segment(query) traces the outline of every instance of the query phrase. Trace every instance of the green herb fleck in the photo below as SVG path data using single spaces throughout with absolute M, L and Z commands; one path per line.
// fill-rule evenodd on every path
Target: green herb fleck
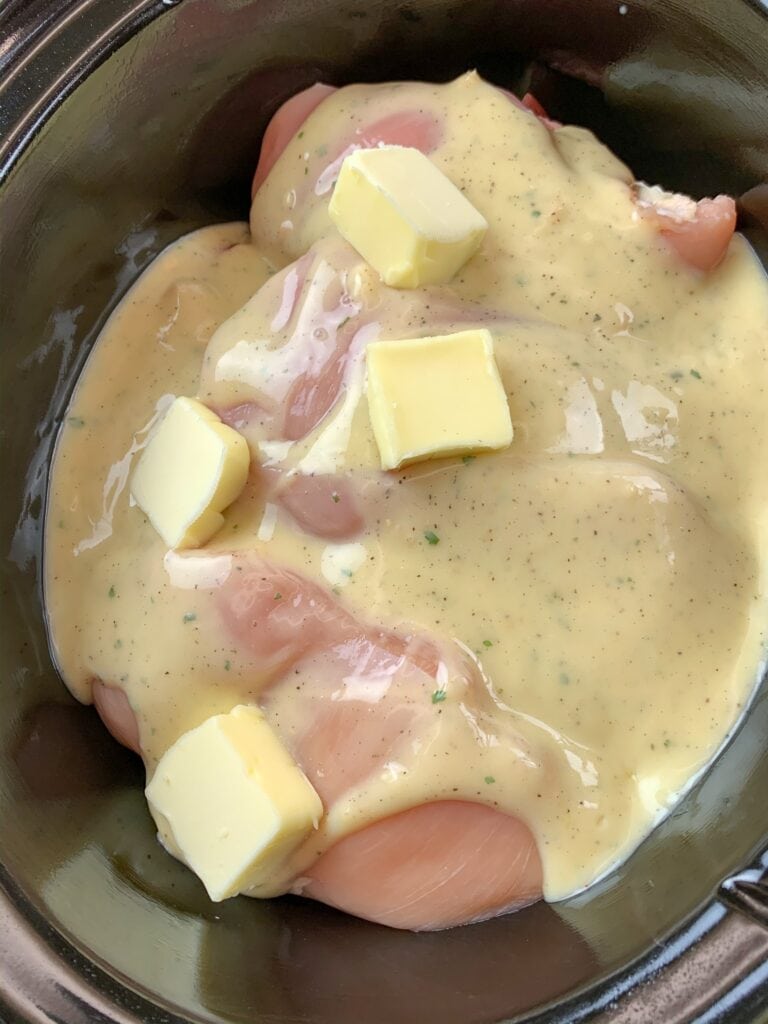
M 339 492 L 334 492 L 331 494 L 331 498 L 334 503 L 338 503 L 340 501 L 340 497 L 338 493 Z
M 231 667 L 231 663 L 229 659 L 226 659 L 224 663 L 224 667 L 225 671 L 230 671 Z
M 122 648 L 123 644 L 121 639 L 117 639 L 114 644 L 115 649 L 119 649 Z
M 82 417 L 78 416 L 69 416 L 67 419 L 67 424 L 74 428 L 81 428 L 85 425 L 85 421 Z
M 350 579 L 353 575 L 353 571 L 347 568 L 345 568 L 341 570 L 342 575 Z
M 116 590 L 114 586 L 115 585 L 111 585 L 108 591 L 108 597 L 111 598 L 115 598 L 116 596 Z
M 691 369 L 690 371 L 690 375 L 696 379 L 701 380 L 701 374 L 695 369 Z
M 196 612 L 188 612 L 183 615 L 183 622 L 186 623 L 196 621 L 197 617 Z
M 339 323 L 338 328 L 339 329 L 343 328 L 350 320 L 352 316 L 347 316 Z
M 495 777 L 491 776 L 492 775 L 488 775 L 484 777 L 484 782 L 487 784 L 492 784 L 496 782 Z
M 492 641 L 488 640 L 483 640 L 482 642 L 484 647 L 489 648 L 493 646 L 493 645 Z
M 602 320 L 602 316 L 598 313 L 593 314 L 593 322 L 599 322 Z
M 274 599 L 275 601 L 279 600 L 283 597 L 282 596 L 281 592 L 277 591 L 274 595 Z
M 532 217 L 537 218 L 541 216 L 541 211 L 537 209 L 533 209 L 531 212 Z
M 327 145 L 323 144 L 316 148 L 316 155 L 323 158 L 327 153 Z
M 433 531 L 429 530 L 424 532 L 424 537 L 428 544 L 432 546 L 439 544 L 439 536 Z
M 447 695 L 445 689 L 438 689 L 433 692 L 431 696 L 432 703 L 435 704 L 441 703 L 445 701 Z
M 668 738 L 667 737 L 664 741 L 664 747 L 667 748 L 671 747 L 672 743 L 672 741 Z
M 674 370 L 669 373 L 670 378 L 675 381 L 680 381 L 683 377 L 683 372 L 679 370 Z
M 303 138 L 304 134 L 304 130 L 300 130 L 297 135 L 298 140 L 299 139 Z
M 475 460 L 477 456 L 473 455 L 466 455 L 462 457 L 462 461 L 464 464 L 468 464 Z
M 304 174 L 307 175 L 308 175 L 308 167 L 309 166 L 305 165 L 304 170 Z
M 570 679 L 567 673 L 561 672 L 559 676 L 559 682 L 563 685 L 567 685 L 570 683 Z

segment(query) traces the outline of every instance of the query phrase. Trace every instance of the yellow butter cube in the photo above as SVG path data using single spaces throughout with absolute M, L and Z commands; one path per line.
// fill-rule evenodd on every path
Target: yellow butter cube
M 141 456 L 131 482 L 131 495 L 167 545 L 172 548 L 196 547 L 206 543 L 224 523 L 223 511 L 239 496 L 247 480 L 250 458 L 247 442 L 237 431 L 222 423 L 218 416 L 196 399 L 182 397 L 175 399 Z
M 382 341 L 369 344 L 367 350 L 367 392 L 371 422 L 384 470 L 394 469 L 416 461 L 504 448 L 512 442 L 513 429 L 506 395 L 493 354 L 493 338 L 488 330 L 479 328 L 449 335 L 398 341 Z
M 317 793 L 274 732 L 258 707 L 241 705 L 226 714 L 216 715 L 180 737 L 161 759 L 145 793 L 163 845 L 198 874 L 212 900 L 220 901 L 247 890 L 250 895 L 272 895 L 273 875 L 319 823 L 324 809 Z
M 488 227 L 484 218 L 449 179 L 418 149 L 398 146 L 383 146 L 378 148 L 358 150 L 345 157 L 329 206 L 330 217 L 342 235 L 379 274 L 384 283 L 393 287 L 410 288 L 447 282 L 478 248 Z

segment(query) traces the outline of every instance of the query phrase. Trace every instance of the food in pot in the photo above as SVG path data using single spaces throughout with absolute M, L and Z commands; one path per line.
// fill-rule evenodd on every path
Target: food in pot
M 715 756 L 747 705 L 765 656 L 768 481 L 760 469 L 768 438 L 766 414 L 768 285 L 725 196 L 696 201 L 644 185 L 587 130 L 550 121 L 542 110 L 468 74 L 449 84 L 316 86 L 286 103 L 267 130 L 255 178 L 250 224 L 213 225 L 182 238 L 153 261 L 111 315 L 75 391 L 52 468 L 47 524 L 47 601 L 52 643 L 64 680 L 146 764 L 149 802 L 163 845 L 197 872 L 212 898 L 296 892 L 393 927 L 433 930 L 497 915 L 539 899 L 560 900 L 585 889 L 627 857 Z

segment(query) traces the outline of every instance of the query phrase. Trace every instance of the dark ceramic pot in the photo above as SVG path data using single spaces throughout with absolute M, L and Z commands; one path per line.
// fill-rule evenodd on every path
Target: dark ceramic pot
M 195 226 L 247 214 L 247 187 L 266 120 L 280 100 L 319 77 L 335 83 L 401 77 L 445 79 L 473 65 L 500 84 L 516 85 L 527 75 L 553 116 L 593 126 L 645 179 L 700 194 L 720 190 L 741 195 L 742 225 L 764 255 L 768 172 L 768 11 L 763 0 L 625 0 L 119 0 L 7 0 L 0 10 L 0 213 L 2 256 L 0 587 L 0 1019 L 5 1022 L 247 1022 L 251 1024 L 471 1024 L 500 1021 L 768 1021 L 768 686 L 764 685 L 735 739 L 706 777 L 626 865 L 585 896 L 555 907 L 536 906 L 508 918 L 432 936 L 392 932 L 295 899 L 210 905 L 194 878 L 160 852 L 144 808 L 139 767 L 107 738 L 91 710 L 74 705 L 54 673 L 46 644 L 40 586 L 41 535 L 50 449 L 76 375 L 107 314 L 141 269 L 169 242 Z

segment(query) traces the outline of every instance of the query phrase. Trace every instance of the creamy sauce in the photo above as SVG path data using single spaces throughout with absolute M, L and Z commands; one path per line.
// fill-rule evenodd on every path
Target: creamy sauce
M 768 480 L 765 473 L 768 292 L 765 276 L 745 240 L 736 235 L 724 262 L 706 277 L 684 266 L 650 224 L 637 216 L 627 169 L 587 132 L 571 126 L 552 131 L 472 74 L 449 85 L 349 86 L 323 102 L 284 153 L 254 201 L 250 225 L 205 228 L 175 243 L 144 273 L 107 323 L 72 401 L 52 472 L 47 525 L 47 597 L 52 641 L 64 679 L 79 699 L 89 702 L 93 678 L 123 687 L 137 716 L 148 773 L 179 734 L 235 704 L 261 699 L 285 742 L 297 750 L 315 722 L 347 700 L 373 708 L 397 735 L 328 791 L 324 824 L 271 890 L 289 889 L 315 855 L 342 835 L 395 811 L 440 798 L 478 800 L 522 818 L 537 837 L 549 900 L 578 892 L 630 853 L 722 745 L 748 700 L 765 655 Z M 442 129 L 430 155 L 491 224 L 486 242 L 450 285 L 411 293 L 388 290 L 332 229 L 326 213 L 329 192 L 352 129 L 403 110 L 428 111 Z M 366 342 L 441 333 L 473 324 L 489 326 L 512 414 L 516 439 L 507 453 L 421 464 L 399 473 L 381 474 L 364 399 Z M 251 482 L 213 541 L 199 553 L 169 553 L 127 494 L 130 467 L 172 395 L 197 393 L 243 431 L 255 456 Z M 340 613 L 413 639 L 429 634 L 438 653 L 436 675 L 384 656 L 344 669 L 322 648 L 296 661 L 287 682 L 222 619 L 222 599 L 254 556 L 320 584 Z M 352 492 L 361 528 L 320 537 L 299 527 L 300 515 L 281 499 L 295 475 L 332 475 Z

